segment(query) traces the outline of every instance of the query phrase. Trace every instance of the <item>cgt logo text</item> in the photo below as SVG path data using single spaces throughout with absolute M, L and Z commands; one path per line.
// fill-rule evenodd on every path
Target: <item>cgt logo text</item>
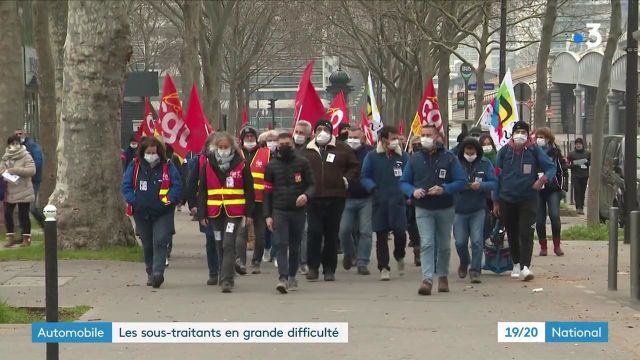
M 545 327 L 546 327 L 545 342 L 608 342 L 608 323 L 604 322 L 546 322 Z

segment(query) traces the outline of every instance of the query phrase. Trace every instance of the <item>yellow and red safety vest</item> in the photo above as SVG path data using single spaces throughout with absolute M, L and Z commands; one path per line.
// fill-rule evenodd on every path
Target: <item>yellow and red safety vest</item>
M 212 218 L 219 217 L 223 206 L 228 217 L 241 217 L 246 215 L 246 202 L 245 198 L 243 172 L 245 164 L 244 160 L 239 163 L 234 169 L 232 169 L 222 185 L 217 175 L 212 168 L 205 156 L 200 156 L 200 170 L 206 162 L 207 190 L 207 217 Z
M 265 189 L 265 183 L 264 179 L 265 175 L 266 167 L 270 159 L 270 150 L 267 148 L 259 148 L 256 153 L 251 163 L 250 168 L 254 183 L 255 197 L 256 202 L 263 202 L 263 193 Z
M 171 185 L 169 173 L 169 169 L 168 162 L 164 162 L 162 166 L 162 176 L 161 185 L 159 193 L 159 196 L 162 203 L 165 204 L 169 203 L 168 195 Z M 137 181 L 140 168 L 138 158 L 134 159 L 133 180 L 133 189 L 135 193 L 138 187 Z M 133 216 L 133 204 L 127 204 L 127 216 Z

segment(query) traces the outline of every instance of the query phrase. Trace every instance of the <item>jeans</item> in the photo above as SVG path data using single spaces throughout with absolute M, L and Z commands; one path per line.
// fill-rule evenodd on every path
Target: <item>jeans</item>
M 354 255 L 352 250 L 356 249 L 357 263 L 357 267 L 365 267 L 369 264 L 372 245 L 372 198 L 364 198 L 362 199 L 346 199 L 345 206 L 340 221 L 339 236 L 344 256 L 350 258 Z M 354 239 L 353 235 L 356 222 L 358 226 L 359 239 Z M 357 240 L 357 245 L 354 244 Z
M 536 230 L 539 240 L 546 240 L 546 228 L 547 208 L 551 224 L 552 232 L 552 239 L 560 239 L 561 233 L 560 208 L 560 204 L 562 193 L 561 191 L 555 191 L 553 192 L 542 192 L 538 193 L 537 217 L 536 222 Z
M 416 207 L 416 219 L 421 239 L 420 252 L 423 281 L 433 282 L 434 273 L 441 278 L 448 275 L 451 250 L 451 234 L 454 217 L 454 208 L 452 207 L 446 209 L 434 210 L 430 210 Z
M 453 230 L 455 241 L 456 249 L 460 259 L 460 265 L 466 267 L 470 265 L 470 271 L 481 272 L 483 252 L 484 236 L 484 230 L 486 214 L 486 210 L 482 209 L 470 214 L 462 214 L 456 213 L 454 221 Z M 471 240 L 471 262 L 469 256 L 469 237 Z
M 572 181 L 574 193 L 574 197 L 576 209 L 583 209 L 584 205 L 585 195 L 588 182 L 588 177 L 580 178 L 572 177 Z
M 15 232 L 15 226 L 13 217 L 16 206 L 18 207 L 18 217 L 20 224 L 22 235 L 31 235 L 31 223 L 30 219 L 29 214 L 30 203 L 5 203 L 4 216 L 7 233 L 12 234 Z
M 255 238 L 254 248 L 252 260 L 252 265 L 260 264 L 265 250 L 265 240 L 266 224 L 263 215 L 263 203 L 259 202 L 255 202 L 255 220 L 253 225 Z M 247 259 L 247 246 L 249 227 L 247 226 L 243 226 L 238 233 L 238 238 L 236 250 L 236 255 L 238 259 L 240 259 L 241 264 L 246 265 Z
M 221 272 L 220 272 L 222 283 L 227 282 L 233 284 L 234 280 L 235 266 L 235 251 L 238 239 L 237 234 L 241 225 L 242 218 L 230 218 L 225 215 L 227 214 L 222 214 L 215 218 L 209 218 L 210 225 L 212 227 L 221 265 Z
M 273 239 L 273 243 L 277 244 L 278 250 L 277 255 L 279 279 L 284 280 L 295 277 L 298 268 L 299 260 L 300 243 L 304 229 L 304 222 L 305 214 L 304 210 L 285 211 L 273 209 L 273 222 L 274 226 Z
M 219 263 L 217 251 L 216 243 L 214 235 L 206 235 L 206 251 L 207 263 L 209 271 L 210 276 L 219 274 Z
M 523 201 L 519 203 L 508 203 L 501 200 L 500 208 L 501 218 L 506 230 L 512 259 L 514 264 L 530 267 L 533 249 L 533 230 L 536 220 L 537 198 Z
M 35 197 L 34 201 L 30 204 L 30 212 L 34 217 L 38 223 L 43 229 L 44 227 L 44 222 L 45 218 L 43 213 L 44 212 L 39 209 L 38 205 L 39 197 L 39 191 L 40 185 L 39 183 L 37 184 L 33 184 L 34 193 Z
M 376 252 L 378 264 L 378 268 L 381 272 L 384 269 L 390 270 L 389 263 L 390 260 L 388 243 L 389 231 L 385 231 L 381 232 L 376 232 Z M 393 230 L 394 240 L 394 259 L 399 260 L 404 259 L 406 253 L 405 249 L 407 236 L 405 230 Z
M 136 227 L 136 231 L 140 236 L 142 242 L 147 275 L 160 275 L 164 273 L 169 241 L 171 237 L 171 232 L 174 225 L 174 214 L 172 211 L 154 219 L 139 218 L 134 216 Z
M 307 207 L 308 215 L 308 264 L 310 269 L 318 270 L 322 263 L 324 274 L 330 273 L 334 275 L 337 265 L 337 244 L 341 217 L 345 203 L 345 198 L 318 198 L 310 200 Z

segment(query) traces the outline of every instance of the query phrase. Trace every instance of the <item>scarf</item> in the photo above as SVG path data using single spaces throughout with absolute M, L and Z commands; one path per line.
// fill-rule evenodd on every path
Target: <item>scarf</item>
M 216 150 L 215 155 L 215 157 L 217 162 L 220 169 L 224 172 L 228 171 L 230 167 L 230 164 L 234 157 L 234 151 L 230 151 L 232 152 L 228 156 L 224 157 L 220 156 L 218 152 Z
M 7 165 L 13 166 L 14 162 L 23 158 L 27 155 L 28 155 L 28 151 L 27 151 L 25 146 L 21 146 L 17 149 L 12 150 L 8 146 L 5 153 L 2 157 L 2 161 L 7 162 Z

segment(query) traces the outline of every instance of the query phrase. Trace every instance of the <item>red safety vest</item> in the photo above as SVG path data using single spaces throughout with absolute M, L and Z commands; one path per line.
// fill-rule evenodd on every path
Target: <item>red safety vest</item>
M 168 194 L 171 185 L 170 181 L 169 170 L 168 162 L 164 162 L 162 169 L 162 176 L 160 192 L 159 191 L 160 200 L 165 204 L 169 203 Z M 137 183 L 139 170 L 139 163 L 138 158 L 134 159 L 133 180 L 133 187 L 134 193 L 139 188 Z M 133 207 L 131 204 L 127 204 L 127 216 L 133 216 Z
M 228 217 L 241 217 L 246 215 L 246 203 L 244 189 L 243 171 L 245 164 L 244 160 L 239 163 L 229 174 L 229 176 L 225 179 L 224 184 L 221 184 L 217 175 L 212 168 L 205 156 L 200 156 L 200 170 L 206 162 L 207 190 L 207 216 L 210 218 L 216 218 L 221 214 L 221 210 L 223 206 Z
M 267 148 L 259 148 L 256 153 L 251 163 L 250 168 L 254 183 L 255 195 L 255 202 L 263 202 L 263 193 L 265 189 L 265 183 L 264 179 L 266 167 L 270 159 L 270 150 Z

